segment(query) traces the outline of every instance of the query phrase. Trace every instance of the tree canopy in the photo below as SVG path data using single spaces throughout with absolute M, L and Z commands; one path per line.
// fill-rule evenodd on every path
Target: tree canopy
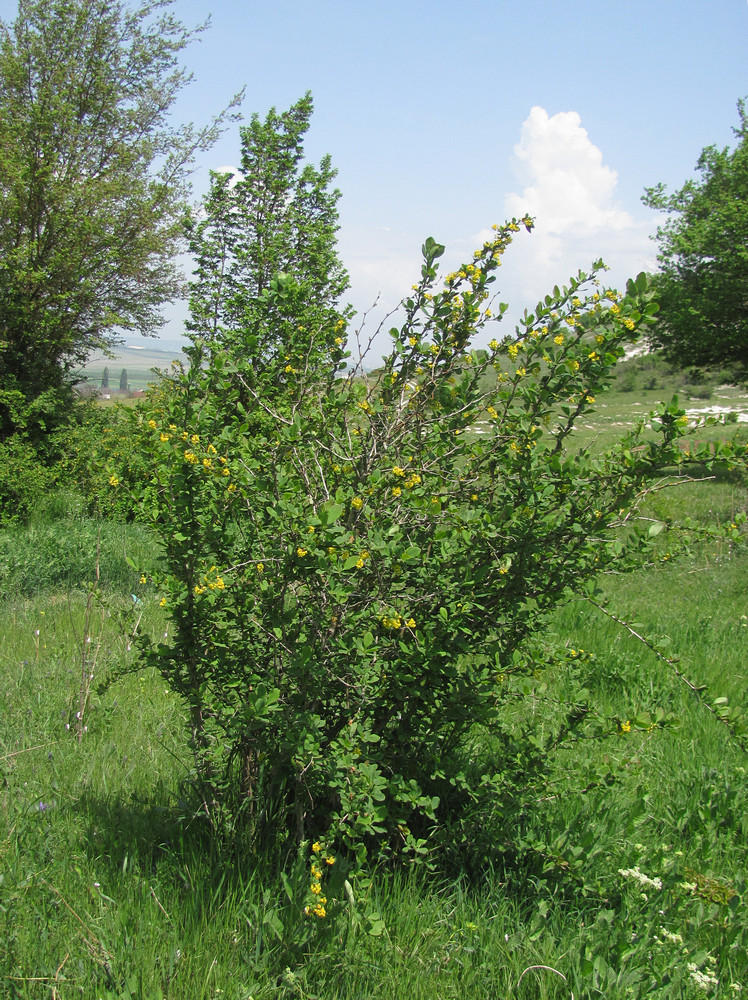
M 257 324 L 258 312 L 264 310 L 272 280 L 281 275 L 293 276 L 303 289 L 304 311 L 308 321 L 311 308 L 323 312 L 328 320 L 334 313 L 333 324 L 317 323 L 333 330 L 338 318 L 337 303 L 348 287 L 348 276 L 336 251 L 339 191 L 330 187 L 337 173 L 326 154 L 318 167 L 304 161 L 304 141 L 313 111 L 312 95 L 307 93 L 285 113 L 271 109 L 263 122 L 256 113 L 247 126 L 240 128 L 241 165 L 235 173 L 212 173 L 210 190 L 190 224 L 190 249 L 196 261 L 194 279 L 190 286 L 190 334 L 216 344 L 239 344 L 249 337 L 273 330 L 265 351 L 256 351 L 257 359 L 275 357 L 280 349 L 275 324 Z
M 743 100 L 738 102 L 740 124 L 734 131 L 738 142 L 733 149 L 710 146 L 703 150 L 696 166 L 702 179 L 688 181 L 675 194 L 667 194 L 662 183 L 647 190 L 642 200 L 648 206 L 668 213 L 670 218 L 658 231 L 660 273 L 657 280 L 661 304 L 660 320 L 652 334 L 652 340 L 670 359 L 683 366 L 734 365 L 737 376 L 748 374 L 748 118 Z
M 170 111 L 190 76 L 179 64 L 179 54 L 204 26 L 189 30 L 169 12 L 174 0 L 146 0 L 137 7 L 99 0 L 20 0 L 16 18 L 10 25 L 0 21 L 0 373 L 0 437 L 33 423 L 32 411 L 46 408 L 41 399 L 65 387 L 69 373 L 95 348 L 108 347 L 124 330 L 153 335 L 162 322 L 161 306 L 179 295 L 182 285 L 175 257 L 183 235 L 191 162 L 196 151 L 209 145 L 221 131 L 222 114 L 203 129 L 170 123 Z

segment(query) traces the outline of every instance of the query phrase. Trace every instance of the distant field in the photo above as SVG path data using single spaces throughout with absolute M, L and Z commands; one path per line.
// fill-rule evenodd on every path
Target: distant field
M 82 370 L 82 381 L 100 389 L 105 366 L 109 368 L 109 391 L 116 393 L 119 389 L 122 369 L 126 369 L 128 385 L 131 390 L 142 390 L 155 380 L 154 369 L 164 370 L 169 368 L 173 360 L 184 357 L 177 348 L 166 349 L 166 344 L 158 348 L 154 344 L 153 348 L 139 348 L 123 346 L 115 348 L 112 357 L 106 357 L 101 351 L 92 355 Z

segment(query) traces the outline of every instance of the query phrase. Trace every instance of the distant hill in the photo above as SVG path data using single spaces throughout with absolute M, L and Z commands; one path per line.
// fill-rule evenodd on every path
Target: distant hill
M 116 392 L 119 388 L 122 369 L 126 369 L 128 385 L 131 390 L 145 389 L 155 378 L 153 369 L 164 370 L 169 368 L 173 360 L 184 360 L 180 345 L 176 342 L 155 341 L 153 347 L 118 346 L 114 348 L 112 357 L 107 357 L 101 352 L 93 353 L 81 371 L 81 381 L 99 389 L 105 366 L 109 368 L 109 389 Z

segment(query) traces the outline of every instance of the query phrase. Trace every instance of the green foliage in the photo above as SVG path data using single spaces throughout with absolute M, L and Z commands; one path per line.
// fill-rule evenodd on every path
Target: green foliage
M 318 168 L 302 162 L 304 137 L 309 127 L 313 104 L 309 92 L 287 111 L 279 114 L 272 108 L 263 123 L 256 114 L 248 125 L 241 128 L 241 165 L 237 174 L 211 174 L 211 187 L 199 213 L 193 216 L 189 227 L 190 249 L 196 261 L 195 279 L 191 285 L 189 329 L 192 335 L 214 341 L 224 348 L 233 342 L 239 350 L 244 329 L 262 327 L 253 314 L 273 278 L 280 273 L 290 273 L 302 281 L 309 306 L 330 311 L 348 287 L 348 277 L 338 257 L 335 244 L 340 192 L 329 188 L 337 173 L 326 155 Z M 264 357 L 261 351 L 254 351 L 257 362 Z
M 746 290 L 748 279 L 748 125 L 744 101 L 738 103 L 740 125 L 734 130 L 737 140 L 735 149 L 710 147 L 703 149 L 697 165 L 702 180 L 688 182 L 676 193 L 667 195 L 662 184 L 647 190 L 643 203 L 668 213 L 672 217 L 658 231 L 660 273 L 657 280 L 661 306 L 660 320 L 652 332 L 652 340 L 664 350 L 671 361 L 680 366 L 736 365 L 738 377 L 744 377 L 748 367 L 748 308 Z
M 34 401 L 69 384 L 71 371 L 94 348 L 110 345 L 118 329 L 152 333 L 161 323 L 160 306 L 177 295 L 181 285 L 175 258 L 183 236 L 182 225 L 187 203 L 189 167 L 196 150 L 209 146 L 219 133 L 221 116 L 204 130 L 168 125 L 168 114 L 190 77 L 178 67 L 179 54 L 196 35 L 166 11 L 171 1 L 147 0 L 133 10 L 118 2 L 103 5 L 92 0 L 21 0 L 14 23 L 0 23 L 0 381 L 0 438 L 20 429 L 33 437 L 49 429 L 33 415 Z
M 518 224 L 503 226 L 460 270 L 438 281 L 439 244 L 426 240 L 423 268 L 383 366 L 374 376 L 344 375 L 343 326 L 306 296 L 307 284 L 285 274 L 274 278 L 246 312 L 241 343 L 194 340 L 186 368 L 175 372 L 142 428 L 142 448 L 151 465 L 151 481 L 141 494 L 165 549 L 165 571 L 155 578 L 171 618 L 170 641 L 147 648 L 145 655 L 187 703 L 204 811 L 248 831 L 256 841 L 319 838 L 356 866 L 392 855 L 423 861 L 458 833 L 460 819 L 482 799 L 500 804 L 518 770 L 498 752 L 490 771 L 471 765 L 471 732 L 494 729 L 501 709 L 541 662 L 536 637 L 556 604 L 589 591 L 600 571 L 628 569 L 658 542 L 650 521 L 636 522 L 652 476 L 685 463 L 676 439 L 685 420 L 676 402 L 660 405 L 648 432 L 642 425 L 600 457 L 564 447 L 576 423 L 592 406 L 627 344 L 657 310 L 645 275 L 630 283 L 625 298 L 598 285 L 597 271 L 558 288 L 525 317 L 518 337 L 475 351 L 470 340 L 490 319 L 489 288 Z M 528 762 L 548 748 L 526 734 L 516 741 Z M 570 703 L 560 730 L 572 731 L 588 711 Z M 452 848 L 464 849 L 469 835 L 465 828 Z M 716 454 L 731 460 L 730 445 L 719 445 Z M 474 432 L 481 417 L 489 421 L 486 433 Z

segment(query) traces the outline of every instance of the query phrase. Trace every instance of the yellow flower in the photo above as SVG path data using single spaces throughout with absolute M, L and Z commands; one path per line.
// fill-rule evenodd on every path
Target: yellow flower
M 418 340 L 415 336 L 410 336 L 409 339 L 409 344 L 412 348 L 413 347 L 417 346 Z
M 478 495 L 474 493 L 472 493 L 470 498 L 473 502 L 478 500 Z
M 351 505 L 354 509 L 359 510 L 363 507 L 364 503 L 363 499 L 359 497 L 354 497 L 351 501 Z
M 140 584 L 146 584 L 147 580 L 146 576 L 145 574 L 141 574 L 140 580 Z
M 510 356 L 513 360 L 517 357 L 518 352 L 518 348 L 516 344 L 511 344 L 508 348 L 508 352 Z
M 599 356 L 597 352 L 593 350 L 588 355 L 588 359 L 592 360 L 594 361 L 599 359 Z
M 213 455 L 217 454 L 217 451 L 213 444 L 209 444 L 207 448 L 207 453 L 211 455 Z
M 339 337 L 335 337 L 335 342 L 336 346 L 340 346 L 344 343 L 343 338 Z
M 111 475 L 109 479 L 109 485 L 113 487 L 114 487 L 118 486 L 120 481 L 116 475 Z
M 398 466 L 396 466 L 392 468 L 393 475 L 401 477 L 405 475 L 404 469 Z
M 489 348 L 493 351 L 497 350 L 499 346 L 499 343 L 495 338 L 491 340 L 489 344 Z
M 405 623 L 407 627 L 412 629 L 416 627 L 416 620 L 411 617 L 411 618 L 407 619 Z
M 316 905 L 312 912 L 319 918 L 325 917 L 326 913 L 325 907 L 320 904 Z
M 325 859 L 326 864 L 331 865 L 335 864 L 335 857 L 333 856 L 329 856 L 329 855 L 325 857 Z
M 258 574 L 262 574 L 264 571 L 264 564 L 260 562 L 256 566 L 256 570 Z
M 166 442 L 170 440 L 170 435 L 164 432 L 160 432 L 160 441 L 162 442 Z
M 197 456 L 190 450 L 186 450 L 184 453 L 184 460 L 191 464 L 197 464 L 198 460 Z
M 200 595 L 205 592 L 205 587 L 198 585 L 194 586 L 194 591 L 195 595 Z
M 604 335 L 600 334 L 598 334 L 595 338 L 595 340 L 598 345 L 602 345 L 604 343 L 605 339 Z
M 630 721 L 627 720 L 621 724 L 621 732 L 626 733 L 630 732 L 632 727 Z
M 565 334 L 561 333 L 554 337 L 554 343 L 558 345 L 562 345 L 564 341 L 564 335 Z
M 169 430 L 173 432 L 175 432 L 177 429 L 176 425 L 174 424 L 169 424 Z
M 396 486 L 392 488 L 392 495 L 395 497 L 400 497 L 402 492 L 401 488 L 398 486 Z
M 212 460 L 207 457 L 203 459 L 202 464 L 206 469 L 210 469 L 212 466 Z
M 315 527 L 311 525 L 309 527 L 308 525 L 307 533 L 310 534 L 314 534 L 315 532 Z
M 526 374 L 526 369 L 523 367 L 521 367 L 516 370 L 516 375 L 520 377 L 524 377 Z
M 312 846 L 312 851 L 315 853 L 319 853 L 322 851 L 322 847 L 321 843 L 317 841 Z
M 308 550 L 304 549 L 301 547 L 297 547 L 296 553 L 299 558 L 302 558 L 308 554 Z
M 411 489 L 415 486 L 421 483 L 421 476 L 413 472 L 406 481 L 405 484 L 406 488 Z
M 193 434 L 190 439 L 190 440 L 193 445 L 199 443 L 200 438 L 198 434 Z
M 360 569 L 364 567 L 364 562 L 363 558 L 359 558 L 356 563 L 356 568 Z
M 157 426 L 156 422 L 154 419 L 150 419 L 148 422 L 149 429 L 150 428 L 155 430 Z
M 321 884 L 317 882 L 311 884 L 310 889 L 313 894 L 317 895 L 321 895 Z
M 166 597 L 163 597 L 159 603 L 160 608 L 161 607 L 165 607 L 167 605 L 167 601 Z

